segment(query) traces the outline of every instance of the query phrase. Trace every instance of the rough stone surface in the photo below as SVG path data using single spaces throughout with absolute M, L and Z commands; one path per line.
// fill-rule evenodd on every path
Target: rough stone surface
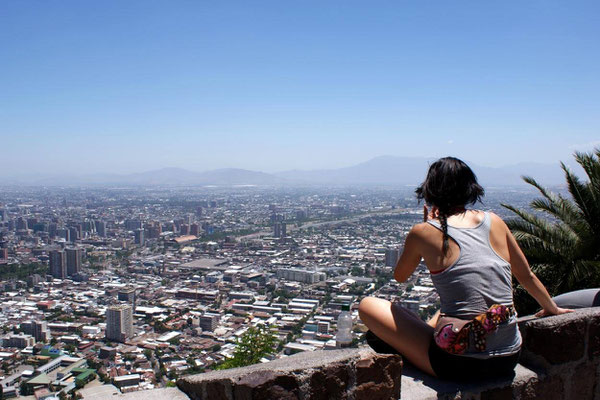
M 339 363 L 315 372 L 310 378 L 310 385 L 308 397 L 314 400 L 343 399 L 347 399 L 350 380 L 350 376 L 347 365 Z
M 551 365 L 555 365 L 578 360 L 583 357 L 585 345 L 584 341 L 588 314 L 583 314 L 573 313 L 573 315 L 565 315 L 549 317 L 527 321 L 525 324 L 519 324 L 524 337 L 524 354 L 527 358 L 527 353 L 531 353 L 542 358 Z
M 569 392 L 567 396 L 568 398 L 581 400 L 594 399 L 594 394 L 597 383 L 596 380 L 596 365 L 588 362 L 580 365 L 574 370 L 569 383 Z
M 455 398 L 466 399 L 472 398 L 477 399 L 484 396 L 488 399 L 492 398 L 492 393 L 499 391 L 506 393 L 510 390 L 506 388 L 518 388 L 524 386 L 530 381 L 539 379 L 537 373 L 519 364 L 515 367 L 515 373 L 514 377 L 510 377 L 469 383 L 461 383 L 434 378 L 416 369 L 412 366 L 404 366 L 401 387 L 401 399 L 423 399 L 427 400 L 442 399 L 453 399 Z
M 210 399 L 230 399 L 231 397 L 230 393 L 231 391 L 230 383 L 225 380 L 214 380 L 206 383 L 205 387 L 206 393 L 206 397 Z
M 189 400 L 188 396 L 177 388 L 162 388 L 160 389 L 146 390 L 133 392 L 109 397 L 118 400 L 146 400 L 150 399 L 155 400 Z
M 356 400 L 366 399 L 370 400 L 375 399 L 397 399 L 400 395 L 402 376 L 402 360 L 400 356 L 389 354 L 379 354 L 368 358 L 360 360 L 356 362 L 356 387 L 354 391 L 354 395 Z
M 600 357 L 600 314 L 591 318 L 589 322 L 588 337 L 588 357 L 591 361 L 591 359 Z
M 257 371 L 241 377 L 235 384 L 233 391 L 233 397 L 237 400 L 264 399 L 277 398 L 294 399 L 298 399 L 298 384 L 294 376 L 286 375 L 279 375 L 272 371 L 267 370 Z
M 359 385 L 370 382 L 381 382 L 392 379 L 397 374 L 401 371 L 402 363 L 402 359 L 399 355 L 385 354 L 376 354 L 374 356 L 362 359 L 356 362 L 356 384 Z
M 536 379 L 532 380 L 522 387 L 520 389 L 520 399 L 527 400 L 550 399 L 565 399 L 564 384 L 562 378 L 556 375 L 554 376 L 545 377 L 542 379 Z

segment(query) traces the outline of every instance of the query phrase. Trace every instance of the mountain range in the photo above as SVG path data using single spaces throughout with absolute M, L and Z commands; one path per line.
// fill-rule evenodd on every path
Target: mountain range
M 352 166 L 334 169 L 304 170 L 292 170 L 270 173 L 232 168 L 219 169 L 197 172 L 179 168 L 164 168 L 145 172 L 128 174 L 94 174 L 75 176 L 49 176 L 33 175 L 14 178 L 0 177 L 0 184 L 16 185 L 69 186 L 96 185 L 218 185 L 374 185 L 417 185 L 424 179 L 428 166 L 436 159 L 421 157 L 380 156 Z M 524 185 L 521 175 L 530 175 L 544 185 L 560 185 L 564 183 L 564 175 L 558 164 L 523 163 L 494 168 L 469 163 L 483 185 L 488 186 L 507 186 Z

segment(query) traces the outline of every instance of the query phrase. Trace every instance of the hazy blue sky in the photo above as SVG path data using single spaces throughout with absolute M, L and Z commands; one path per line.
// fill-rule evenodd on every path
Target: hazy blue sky
M 15 172 L 133 172 L 171 166 L 200 170 L 234 166 L 265 171 L 348 166 L 379 155 L 420 156 L 455 155 L 489 167 L 525 161 L 552 162 L 569 159 L 574 149 L 590 150 L 600 143 L 600 1 L 572 1 L 384 1 L 45 1 L 3 0 L 0 5 L 0 176 Z

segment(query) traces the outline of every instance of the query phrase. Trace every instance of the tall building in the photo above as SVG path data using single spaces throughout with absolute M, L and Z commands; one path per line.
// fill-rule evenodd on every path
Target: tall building
M 145 242 L 144 237 L 144 230 L 140 228 L 135 230 L 135 244 L 137 244 L 141 246 L 143 246 Z
M 87 231 L 88 232 L 94 233 L 96 232 L 95 221 L 91 220 L 85 220 L 83 224 L 83 230 Z
M 104 221 L 96 220 L 95 223 L 96 233 L 97 231 L 98 236 L 102 237 L 106 237 L 106 222 Z
M 29 321 L 21 324 L 21 327 L 25 333 L 34 337 L 37 342 L 45 342 L 50 339 L 50 335 L 49 330 L 47 326 L 47 321 Z
M 70 238 L 70 230 L 65 228 L 58 228 L 56 232 L 56 236 L 63 238 L 68 242 L 71 241 Z
M 73 226 L 72 226 L 68 228 L 69 232 L 69 241 L 74 243 L 74 242 L 80 238 L 79 230 L 77 227 Z
M 159 239 L 162 232 L 162 229 L 160 223 L 156 223 L 155 225 L 149 226 L 146 228 L 147 236 L 150 239 Z
M 198 224 L 196 223 L 192 223 L 190 227 L 190 231 L 189 233 L 190 235 L 199 236 L 200 228 Z
M 136 295 L 136 289 L 134 288 L 129 287 L 127 288 L 119 289 L 118 294 L 118 300 L 130 304 L 132 307 L 133 311 L 135 311 Z
M 270 217 L 270 221 L 273 223 L 277 222 L 281 222 L 285 219 L 283 214 L 273 213 Z
M 58 225 L 55 223 L 50 223 L 48 226 L 48 234 L 50 238 L 53 238 L 57 236 Z
M 49 255 L 49 260 L 50 272 L 53 277 L 59 279 L 65 279 L 67 276 L 66 253 L 62 250 L 52 250 Z
M 278 238 L 282 238 L 287 236 L 286 227 L 286 223 L 282 222 L 276 222 L 273 226 L 274 237 Z
M 66 255 L 67 275 L 72 276 L 80 272 L 81 268 L 82 250 L 79 248 L 67 248 L 66 251 Z
M 26 219 L 22 217 L 20 217 L 17 219 L 16 226 L 16 230 L 27 230 L 28 228 L 28 224 Z
M 386 249 L 385 254 L 385 265 L 389 267 L 395 267 L 399 258 L 399 250 L 397 249 Z
M 218 323 L 220 319 L 220 315 L 215 313 L 205 313 L 204 315 L 200 316 L 200 319 L 199 324 L 203 331 L 214 331 L 218 325 Z
M 183 235 L 189 235 L 190 233 L 189 229 L 189 225 L 187 224 L 182 224 L 180 227 L 180 234 Z
M 106 311 L 106 331 L 105 335 L 107 339 L 119 342 L 124 342 L 132 338 L 134 333 L 133 328 L 133 313 L 132 306 L 128 304 L 117 305 L 109 306 Z

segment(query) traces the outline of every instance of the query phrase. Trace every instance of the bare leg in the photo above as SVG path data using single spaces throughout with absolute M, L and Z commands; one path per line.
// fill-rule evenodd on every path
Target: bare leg
M 428 325 L 435 329 L 435 327 L 439 318 L 440 314 L 440 310 L 439 310 L 434 313 L 434 314 L 427 322 Z
M 428 351 L 433 332 L 433 328 L 421 320 L 414 314 L 397 304 L 393 304 L 389 301 L 372 297 L 365 297 L 359 305 L 359 314 L 361 319 L 373 333 L 397 350 L 414 365 L 430 375 L 436 376 L 429 361 Z

